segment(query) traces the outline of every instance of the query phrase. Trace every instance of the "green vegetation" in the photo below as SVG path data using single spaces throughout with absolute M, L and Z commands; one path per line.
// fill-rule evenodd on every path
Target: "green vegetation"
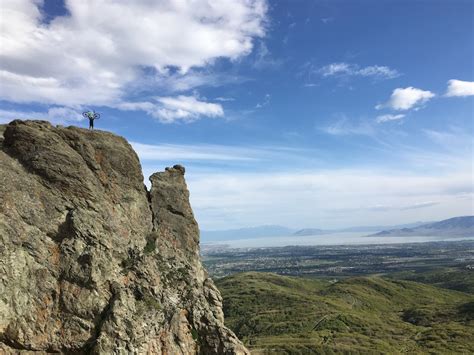
M 198 343 L 199 343 L 199 334 L 196 329 L 192 328 L 191 330 L 191 334 L 194 341 Z
M 391 278 L 409 280 L 433 285 L 444 288 L 461 291 L 474 294 L 474 269 L 471 268 L 451 267 L 449 268 L 444 268 L 421 272 L 401 272 L 388 275 Z
M 275 274 L 250 272 L 232 275 L 216 281 L 223 295 L 226 323 L 254 353 L 284 353 L 299 354 L 316 353 L 329 354 L 337 352 L 368 353 L 474 353 L 473 331 L 474 327 L 474 295 L 409 281 L 384 279 L 379 277 L 355 277 L 337 281 L 280 276 Z
M 156 247 L 156 241 L 157 237 L 158 237 L 156 233 L 151 233 L 147 236 L 146 240 L 147 242 L 144 248 L 144 252 L 145 254 L 149 254 L 155 251 Z
M 151 312 L 161 311 L 162 310 L 162 306 L 160 302 L 153 296 L 149 294 L 146 294 L 141 297 L 141 299 L 137 300 L 137 314 L 142 315 Z

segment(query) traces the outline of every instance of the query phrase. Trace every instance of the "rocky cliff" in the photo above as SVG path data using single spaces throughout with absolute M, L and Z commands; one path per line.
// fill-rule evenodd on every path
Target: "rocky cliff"
M 199 254 L 199 231 L 189 202 L 183 167 L 177 166 L 152 175 L 150 192 L 145 187 L 138 157 L 126 140 L 110 133 L 69 127 L 53 127 L 49 122 L 16 120 L 5 127 L 0 144 L 0 352 L 10 353 L 37 352 L 123 354 L 245 354 L 249 353 L 232 332 L 223 325 L 222 298 L 201 264 Z

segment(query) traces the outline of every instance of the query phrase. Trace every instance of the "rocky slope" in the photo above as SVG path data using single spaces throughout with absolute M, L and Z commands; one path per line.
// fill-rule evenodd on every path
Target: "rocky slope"
M 106 132 L 90 131 L 72 127 L 53 127 L 49 122 L 16 120 L 4 127 L 0 153 L 0 353 L 39 352 L 121 354 L 245 354 L 249 353 L 232 332 L 223 325 L 222 298 L 201 264 L 199 254 L 199 231 L 188 199 L 189 195 L 184 178 L 184 168 L 177 166 L 151 176 L 152 190 L 146 191 L 138 158 L 128 143 L 122 138 Z

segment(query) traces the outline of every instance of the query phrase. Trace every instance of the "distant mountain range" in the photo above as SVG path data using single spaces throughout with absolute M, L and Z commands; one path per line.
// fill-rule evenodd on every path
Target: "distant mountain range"
M 220 241 L 225 241 L 271 237 L 284 237 L 315 236 L 338 233 L 347 233 L 351 232 L 356 233 L 378 232 L 369 236 L 450 236 L 457 237 L 474 236 L 474 216 L 464 216 L 462 217 L 456 217 L 437 222 L 418 222 L 389 226 L 360 226 L 338 229 L 307 228 L 298 230 L 278 225 L 268 225 L 237 229 L 206 231 L 201 231 L 201 242 L 206 243 Z
M 386 230 L 370 235 L 379 237 L 384 236 L 405 236 L 409 237 L 414 236 L 439 236 L 462 237 L 474 237 L 474 216 L 463 216 L 461 217 L 456 217 L 432 223 L 424 224 L 416 227 Z
M 301 229 L 293 233 L 292 235 L 297 236 L 313 236 L 332 233 L 335 231 L 331 230 L 327 230 L 315 228 L 304 228 L 306 229 Z
M 360 226 L 338 229 L 329 229 L 307 228 L 299 230 L 293 233 L 293 235 L 298 236 L 314 236 L 319 235 L 336 233 L 355 232 L 366 232 L 379 231 L 387 229 L 410 228 L 417 227 L 430 222 L 413 222 L 415 223 L 397 225 L 389 226 Z

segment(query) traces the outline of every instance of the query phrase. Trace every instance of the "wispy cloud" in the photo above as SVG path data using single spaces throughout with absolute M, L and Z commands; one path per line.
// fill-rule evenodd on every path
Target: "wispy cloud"
M 333 76 L 338 75 L 347 74 L 352 72 L 351 67 L 349 64 L 345 63 L 333 63 L 323 67 L 319 70 L 320 72 L 323 76 Z
M 213 162 L 220 161 L 257 161 L 261 159 L 262 153 L 259 149 L 248 149 L 228 146 L 210 145 L 187 145 L 165 144 L 154 145 L 132 142 L 131 144 L 139 156 L 141 160 L 146 161 L 209 161 Z
M 459 97 L 474 96 L 474 82 L 457 80 L 453 79 L 448 81 L 448 86 L 446 94 L 446 96 L 450 97 L 454 97 L 458 96 Z
M 443 149 L 449 152 L 460 154 L 470 154 L 472 155 L 474 147 L 474 137 L 471 132 L 467 132 L 467 131 L 459 127 L 450 126 L 452 127 L 447 127 L 447 129 L 443 131 L 439 131 L 430 129 L 425 129 L 424 132 L 431 140 Z
M 401 210 L 410 210 L 424 208 L 434 206 L 439 204 L 441 202 L 437 201 L 428 201 L 424 202 L 414 203 L 414 204 L 402 207 Z
M 346 115 L 336 115 L 336 119 L 330 124 L 320 129 L 326 133 L 337 136 L 354 135 L 361 135 L 372 136 L 375 134 L 375 130 L 373 126 L 368 121 L 362 120 L 356 120 L 348 118 Z
M 142 92 L 159 90 L 161 92 L 169 94 L 175 94 L 197 89 L 203 87 L 221 87 L 227 85 L 235 85 L 250 81 L 251 79 L 247 77 L 233 73 L 216 72 L 207 68 L 192 68 L 185 72 L 167 70 L 163 71 L 156 71 L 151 75 L 142 75 L 141 80 L 131 83 L 127 86 L 127 90 L 131 92 Z
M 370 77 L 382 79 L 391 79 L 400 76 L 400 74 L 397 70 L 384 66 L 375 65 L 371 66 L 361 67 L 359 65 L 342 62 L 335 62 L 327 65 L 319 69 L 319 73 L 324 77 L 337 76 L 351 76 Z
M 282 65 L 283 61 L 279 59 L 274 58 L 271 53 L 266 44 L 261 40 L 256 47 L 255 54 L 255 58 L 253 64 L 254 67 L 258 69 L 273 69 L 278 67 Z
M 271 95 L 267 93 L 264 98 L 263 101 L 256 104 L 255 108 L 259 109 L 264 107 L 268 105 L 269 104 L 271 99 Z
M 407 205 L 384 205 L 382 204 L 370 206 L 363 207 L 365 206 L 360 206 L 361 209 L 365 209 L 369 211 L 377 212 L 396 211 L 396 210 L 403 211 L 409 210 L 418 209 L 434 206 L 439 204 L 441 202 L 437 201 L 426 201 L 422 202 L 414 202 Z M 351 210 L 347 210 L 348 213 Z
M 387 114 L 383 115 L 380 115 L 376 117 L 376 121 L 377 123 L 381 123 L 400 120 L 405 117 L 405 114 L 399 114 L 395 115 L 391 114 Z
M 377 105 L 376 109 L 388 108 L 396 110 L 408 110 L 427 102 L 435 96 L 433 92 L 412 87 L 405 88 L 398 88 L 393 91 L 390 98 L 386 103 Z
M 212 164 L 216 163 L 221 164 L 248 162 L 257 164 L 264 163 L 268 164 L 277 161 L 292 161 L 296 164 L 308 158 L 310 155 L 307 150 L 281 146 L 238 146 L 226 145 L 204 144 L 146 144 L 138 142 L 131 143 L 142 161 L 154 162 L 207 162 Z

